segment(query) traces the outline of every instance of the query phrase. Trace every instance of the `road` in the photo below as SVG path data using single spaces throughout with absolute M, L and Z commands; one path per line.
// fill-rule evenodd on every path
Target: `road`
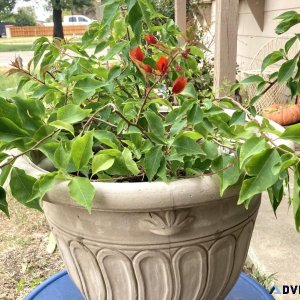
M 18 51 L 16 52 L 0 52 L 0 67 L 2 68 L 9 67 L 9 66 L 12 60 L 13 62 L 17 56 L 20 56 L 23 60 L 23 64 L 24 66 L 29 62 L 33 55 L 33 51 Z

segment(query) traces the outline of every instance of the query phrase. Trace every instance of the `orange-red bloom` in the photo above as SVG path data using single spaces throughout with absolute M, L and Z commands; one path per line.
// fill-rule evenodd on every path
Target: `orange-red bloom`
M 151 34 L 147 34 L 145 37 L 146 43 L 152 45 L 156 44 L 157 42 L 155 36 Z
M 162 74 L 166 74 L 168 70 L 168 59 L 162 56 L 161 56 L 157 62 L 156 64 L 157 68 Z
M 130 57 L 139 61 L 143 61 L 144 59 L 144 54 L 140 47 L 137 47 L 135 48 L 130 51 L 129 50 Z
M 172 90 L 173 93 L 178 94 L 182 92 L 185 88 L 187 83 L 187 79 L 184 77 L 178 77 L 174 82 Z
M 153 70 L 152 67 L 146 64 L 143 64 L 142 67 L 144 70 L 150 73 L 152 73 Z

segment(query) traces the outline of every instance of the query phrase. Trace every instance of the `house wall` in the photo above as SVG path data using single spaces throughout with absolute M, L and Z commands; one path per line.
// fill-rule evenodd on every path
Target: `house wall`
M 263 46 L 278 36 L 274 32 L 275 28 L 278 24 L 278 20 L 274 20 L 274 18 L 288 10 L 295 10 L 300 11 L 300 0 L 266 0 L 265 4 L 264 25 L 263 31 L 262 32 L 254 17 L 250 9 L 246 0 L 241 0 L 240 2 L 239 23 L 237 49 L 237 62 L 241 70 L 247 70 L 252 60 Z M 300 32 L 300 26 L 298 25 L 293 28 L 284 35 L 286 38 L 295 32 Z

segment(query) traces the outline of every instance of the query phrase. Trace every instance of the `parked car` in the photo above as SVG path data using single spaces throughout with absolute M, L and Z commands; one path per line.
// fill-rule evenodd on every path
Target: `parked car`
M 67 15 L 69 16 L 64 16 L 63 21 L 63 25 L 88 25 L 94 21 L 94 20 L 91 19 L 83 15 Z M 53 26 L 53 22 L 46 22 L 48 23 L 44 23 L 45 26 Z
M 71 15 L 67 16 L 64 16 L 63 23 L 63 25 L 88 25 L 94 21 L 94 20 L 91 19 L 85 16 L 81 15 Z

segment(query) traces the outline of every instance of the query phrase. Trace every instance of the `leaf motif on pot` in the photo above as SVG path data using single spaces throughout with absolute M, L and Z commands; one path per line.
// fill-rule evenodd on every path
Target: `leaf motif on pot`
M 180 210 L 176 211 L 171 209 L 170 211 L 160 212 L 155 212 L 149 213 L 148 217 L 140 221 L 140 227 L 145 230 L 148 230 L 153 233 L 158 235 L 169 236 L 180 233 L 182 231 L 192 224 L 194 220 L 194 217 L 189 215 L 190 211 L 188 210 Z

